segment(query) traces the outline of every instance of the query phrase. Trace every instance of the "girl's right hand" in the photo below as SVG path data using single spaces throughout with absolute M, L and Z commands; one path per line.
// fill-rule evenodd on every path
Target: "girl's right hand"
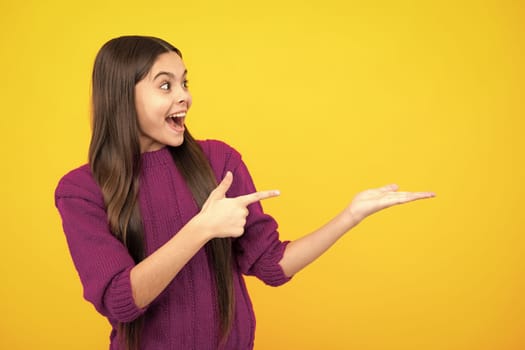
M 221 182 L 210 194 L 199 213 L 194 219 L 200 226 L 203 231 L 210 239 L 214 238 L 237 237 L 241 236 L 244 232 L 244 228 L 249 211 L 247 207 L 252 203 L 280 195 L 279 191 L 275 190 L 255 192 L 250 194 L 231 198 L 226 198 L 226 193 L 230 187 L 233 181 L 233 175 L 229 170 Z

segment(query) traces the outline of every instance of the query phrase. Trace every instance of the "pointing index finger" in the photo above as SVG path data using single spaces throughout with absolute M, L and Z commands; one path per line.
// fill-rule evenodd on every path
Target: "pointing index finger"
M 280 191 L 276 190 L 270 190 L 266 191 L 260 191 L 245 195 L 243 195 L 236 198 L 244 205 L 247 206 L 253 203 L 266 199 L 278 196 L 280 195 Z

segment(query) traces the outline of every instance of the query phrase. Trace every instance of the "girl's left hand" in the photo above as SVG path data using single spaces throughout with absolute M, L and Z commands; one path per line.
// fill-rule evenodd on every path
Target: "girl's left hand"
M 381 210 L 392 206 L 409 202 L 421 199 L 425 199 L 435 197 L 434 192 L 398 192 L 398 185 L 393 184 L 374 189 L 366 190 L 356 195 L 351 203 L 346 210 L 354 225 L 358 223 L 368 216 Z

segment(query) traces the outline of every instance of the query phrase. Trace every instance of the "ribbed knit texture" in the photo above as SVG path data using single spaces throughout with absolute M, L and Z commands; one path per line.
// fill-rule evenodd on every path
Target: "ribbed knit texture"
M 85 297 L 103 315 L 107 317 L 112 326 L 110 349 L 118 349 L 116 338 L 116 327 L 119 322 L 129 322 L 144 314 L 145 322 L 141 348 L 145 350 L 188 349 L 200 350 L 217 349 L 218 327 L 217 307 L 214 280 L 204 248 L 191 259 L 162 293 L 145 309 L 138 308 L 133 301 L 129 273 L 135 264 L 126 249 L 110 232 L 102 194 L 92 175 L 88 164 L 70 172 L 61 179 L 55 193 L 55 201 L 62 218 L 64 230 L 72 258 L 82 283 Z M 252 306 L 242 274 L 253 275 L 270 285 L 277 286 L 289 281 L 278 263 L 282 258 L 287 242 L 280 242 L 275 220 L 263 212 L 260 202 L 250 205 L 244 236 L 234 240 L 234 250 L 236 265 L 234 269 L 234 289 L 236 300 L 234 322 L 230 337 L 224 349 L 239 350 L 252 349 L 254 344 L 255 320 Z M 199 210 L 172 159 L 168 149 L 164 149 L 143 154 L 139 196 L 140 208 L 144 225 L 146 252 L 148 256 L 174 236 Z M 254 192 L 255 188 L 250 175 L 238 152 L 220 141 L 209 140 L 199 142 L 211 164 L 219 183 L 228 171 L 233 171 L 234 181 L 226 196 L 233 197 Z

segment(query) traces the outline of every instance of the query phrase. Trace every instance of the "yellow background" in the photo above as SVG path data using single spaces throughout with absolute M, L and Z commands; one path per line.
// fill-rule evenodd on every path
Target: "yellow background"
M 77 4 L 71 1 L 1 1 L 0 8 L 1 119 L 2 259 L 0 266 L 0 349 L 107 349 L 109 325 L 82 297 L 82 289 L 70 258 L 52 195 L 58 179 L 69 170 L 85 162 L 89 139 L 89 82 L 94 55 L 106 40 L 122 34 L 142 34 L 163 37 L 183 50 L 195 104 L 186 122 L 196 137 L 222 139 L 240 150 L 260 189 L 280 188 L 282 197 L 264 202 L 265 209 L 279 220 L 282 239 L 294 239 L 321 225 L 349 202 L 356 192 L 396 181 L 403 190 L 433 190 L 439 197 L 390 209 L 368 219 L 336 244 L 328 253 L 281 288 L 268 288 L 255 279 L 248 280 L 258 319 L 255 349 L 344 349 L 377 350 L 403 349 L 512 350 L 525 348 L 524 171 L 524 43 L 525 7 L 523 1 L 255 1 L 93 1 Z

